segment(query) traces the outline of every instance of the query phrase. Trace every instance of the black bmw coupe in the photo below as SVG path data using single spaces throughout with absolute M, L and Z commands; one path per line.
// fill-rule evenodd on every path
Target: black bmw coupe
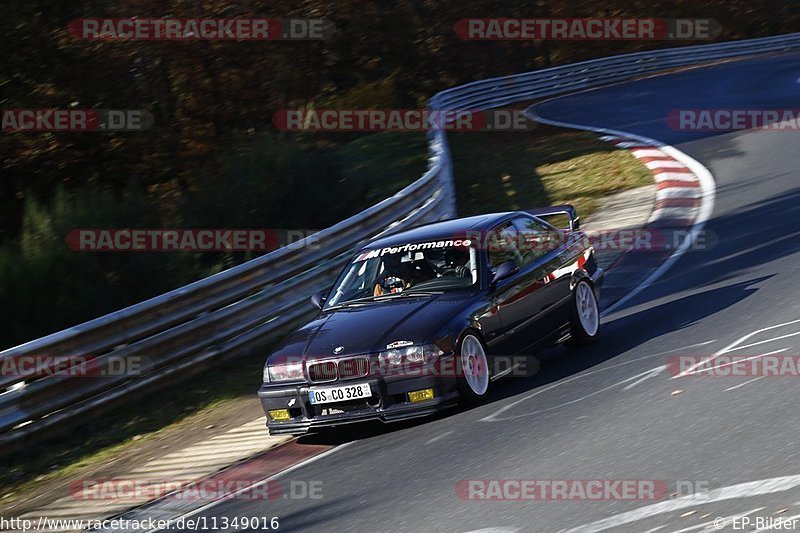
M 461 401 L 478 402 L 487 396 L 491 382 L 514 371 L 519 362 L 544 347 L 560 342 L 578 345 L 594 341 L 598 334 L 600 319 L 598 301 L 603 272 L 596 264 L 594 249 L 579 228 L 578 217 L 570 205 L 534 210 L 488 214 L 433 223 L 374 240 L 357 252 L 345 268 L 331 290 L 314 294 L 310 301 L 321 310 L 314 319 L 288 336 L 268 358 L 258 393 L 267 417 L 270 434 L 303 434 L 315 428 L 370 420 L 393 421 L 428 415 Z M 569 228 L 559 229 L 544 220 L 547 216 L 560 214 L 569 217 Z

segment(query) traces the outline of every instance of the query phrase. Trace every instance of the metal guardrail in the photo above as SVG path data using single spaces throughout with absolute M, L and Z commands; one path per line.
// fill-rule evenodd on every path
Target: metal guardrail
M 455 197 L 449 149 L 444 129 L 429 132 L 430 166 L 425 175 L 393 196 L 333 226 L 295 243 L 230 269 L 130 307 L 1 352 L 0 359 L 29 355 L 92 357 L 87 366 L 97 367 L 110 359 L 121 360 L 144 357 L 150 364 L 141 376 L 81 376 L 73 369 L 50 375 L 24 378 L 0 374 L 0 446 L 20 445 L 47 430 L 64 429 L 143 390 L 157 386 L 263 343 L 267 337 L 281 334 L 315 313 L 307 299 L 312 292 L 329 286 L 354 249 L 369 238 L 455 215 Z M 700 63 L 800 47 L 800 33 L 760 39 L 642 52 L 593 60 L 516 75 L 478 81 L 437 93 L 428 104 L 431 109 L 479 111 L 504 106 L 512 103 L 606 85 L 654 72 Z
M 432 157 L 429 170 L 425 175 L 393 196 L 333 226 L 295 243 L 228 270 L 119 311 L 1 352 L 0 359 L 29 355 L 46 356 L 88 356 L 88 361 L 52 375 L 26 377 L 0 374 L 0 445 L 18 441 L 44 429 L 67 424 L 76 416 L 102 408 L 105 398 L 120 397 L 153 386 L 155 381 L 173 376 L 178 368 L 184 370 L 193 363 L 232 355 L 292 327 L 313 313 L 308 298 L 312 292 L 330 285 L 357 246 L 372 237 L 455 215 L 448 208 L 447 187 L 436 157 Z M 147 372 L 142 375 L 96 375 L 112 358 L 116 361 L 147 361 Z

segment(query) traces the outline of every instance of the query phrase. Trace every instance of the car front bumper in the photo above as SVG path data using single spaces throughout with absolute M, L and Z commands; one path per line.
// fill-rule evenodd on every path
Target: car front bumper
M 267 424 L 270 434 L 304 434 L 315 428 L 328 427 L 373 420 L 390 422 L 430 415 L 455 405 L 458 397 L 455 377 L 444 377 L 437 375 L 429 375 L 424 371 L 416 375 L 397 375 L 335 381 L 317 385 L 306 383 L 284 384 L 263 384 L 258 395 L 267 418 Z M 314 387 L 355 385 L 368 383 L 373 394 L 369 399 L 364 399 L 313 405 L 309 400 L 309 388 Z M 434 398 L 413 403 L 408 400 L 408 393 L 424 389 L 434 389 Z M 268 411 L 287 408 L 291 417 L 287 420 L 271 420 Z

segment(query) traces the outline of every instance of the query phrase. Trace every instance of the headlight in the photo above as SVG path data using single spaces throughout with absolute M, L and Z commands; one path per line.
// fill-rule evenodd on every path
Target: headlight
M 419 347 L 415 347 L 411 347 L 390 349 L 379 353 L 379 360 L 382 365 L 396 366 L 401 364 L 405 358 L 410 356 L 416 359 L 416 354 Z M 409 359 L 410 362 L 413 359 Z
M 390 349 L 379 353 L 378 358 L 382 366 L 398 366 L 404 363 L 415 363 L 430 362 L 444 352 L 435 345 L 425 345 L 423 346 L 412 346 L 400 348 Z
M 264 374 L 265 382 L 299 381 L 304 380 L 303 366 L 303 362 L 282 362 L 284 363 L 267 364 Z

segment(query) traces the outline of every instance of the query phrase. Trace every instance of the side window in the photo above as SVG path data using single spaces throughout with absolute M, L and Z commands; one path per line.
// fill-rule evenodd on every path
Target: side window
M 521 217 L 511 221 L 519 233 L 518 244 L 519 251 L 522 257 L 522 264 L 525 265 L 536 261 L 560 245 L 562 239 L 560 232 L 554 230 L 534 219 L 525 217 Z
M 497 267 L 501 264 L 507 261 L 516 261 L 518 265 L 522 264 L 523 259 L 517 247 L 517 242 L 519 238 L 518 231 L 511 222 L 508 222 L 491 230 L 487 244 L 488 250 L 489 265 L 492 275 L 496 272 Z

